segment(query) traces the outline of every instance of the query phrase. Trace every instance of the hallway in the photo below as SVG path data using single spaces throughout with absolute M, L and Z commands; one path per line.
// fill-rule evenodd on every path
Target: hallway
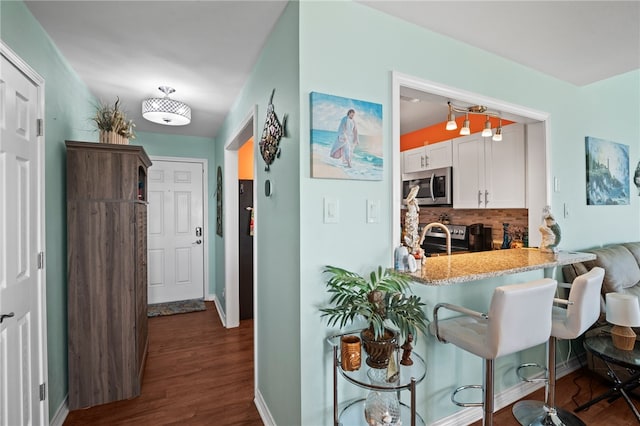
M 69 413 L 63 426 L 88 425 L 200 425 L 222 424 L 232 426 L 263 425 L 253 401 L 253 320 L 241 320 L 240 327 L 228 330 L 223 328 L 213 302 L 206 302 L 207 311 L 169 316 L 149 318 L 149 351 L 145 370 L 141 395 L 131 400 L 115 402 Z

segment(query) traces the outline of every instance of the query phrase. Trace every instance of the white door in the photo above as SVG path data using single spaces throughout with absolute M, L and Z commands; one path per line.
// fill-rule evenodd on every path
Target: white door
M 39 270 L 38 253 L 44 245 L 42 224 L 43 210 L 42 194 L 44 166 L 40 156 L 44 154 L 41 138 L 37 134 L 41 88 L 17 68 L 13 56 L 5 56 L 8 52 L 1 44 L 0 67 L 0 314 L 2 318 L 0 326 L 0 425 L 6 426 L 21 425 L 48 425 L 48 409 L 46 396 L 40 398 L 40 385 L 46 382 L 46 363 L 44 295 L 44 264 Z
M 152 159 L 153 164 L 148 170 L 148 277 L 149 283 L 148 304 L 200 298 L 204 298 L 204 247 L 206 243 L 203 216 L 203 163 L 196 162 L 167 161 Z

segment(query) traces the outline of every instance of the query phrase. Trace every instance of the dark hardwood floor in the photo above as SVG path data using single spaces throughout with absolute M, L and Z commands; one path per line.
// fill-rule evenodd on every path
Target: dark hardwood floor
M 64 426 L 89 425 L 219 425 L 225 426 L 263 425 L 253 401 L 253 322 L 249 320 L 242 321 L 239 328 L 227 330 L 223 328 L 213 303 L 207 302 L 207 311 L 149 319 L 149 350 L 141 396 L 130 400 L 117 402 L 70 412 Z M 583 368 L 557 380 L 557 405 L 570 410 L 607 390 L 607 384 L 598 376 Z M 619 398 L 611 403 L 604 400 L 577 415 L 588 425 L 617 426 L 637 425 L 635 418 L 623 399 Z M 494 415 L 494 424 L 498 426 L 519 425 L 512 415 L 510 405 Z M 542 400 L 544 396 L 542 388 L 524 399 Z M 474 426 L 482 424 L 477 421 Z
M 608 390 L 609 386 L 606 381 L 586 368 L 582 368 L 563 377 L 558 379 L 556 389 L 556 406 L 571 412 L 577 407 L 595 398 Z M 587 426 L 627 426 L 640 424 L 622 397 L 612 402 L 605 400 L 601 401 L 585 410 L 575 413 Z M 511 413 L 513 404 L 494 414 L 494 424 L 498 426 L 520 426 Z M 523 399 L 544 401 L 544 389 L 540 389 Z M 480 426 L 482 421 L 478 421 L 472 426 Z M 640 401 L 635 400 L 636 406 L 640 408 Z
M 223 328 L 213 303 L 207 302 L 207 311 L 161 317 L 149 318 L 149 348 L 141 395 L 136 398 L 70 412 L 64 426 L 83 425 L 263 425 L 253 401 L 253 320 L 242 320 L 239 328 L 229 329 Z

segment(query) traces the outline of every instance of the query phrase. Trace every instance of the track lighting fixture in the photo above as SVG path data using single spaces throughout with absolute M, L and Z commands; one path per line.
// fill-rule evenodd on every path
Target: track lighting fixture
M 493 136 L 493 141 L 502 141 L 502 123 L 501 119 L 499 119 L 499 123 L 495 133 Z
M 469 112 L 465 113 L 465 119 L 462 127 L 459 134 L 462 135 L 469 135 L 470 133 L 470 122 L 468 113 Z
M 482 132 L 482 137 L 491 137 L 493 134 L 493 140 L 498 141 L 502 140 L 502 125 L 499 113 L 490 111 L 488 111 L 486 106 L 477 105 L 466 107 L 459 107 L 454 105 L 450 102 L 448 102 L 448 107 L 449 109 L 446 126 L 446 130 L 453 130 L 457 129 L 454 112 L 463 113 L 465 114 L 465 119 L 459 133 L 461 135 L 468 135 L 471 133 L 470 126 L 469 114 L 485 115 L 486 119 L 484 123 L 484 128 Z M 490 117 L 495 117 L 500 119 L 499 124 L 494 135 L 491 127 L 492 125 Z
M 486 119 L 482 133 L 482 137 L 491 137 L 492 135 L 491 122 L 488 115 L 486 115 Z
M 448 130 L 448 131 L 457 129 L 457 124 L 455 120 L 455 116 L 453 112 L 453 107 L 450 102 L 448 105 L 449 109 L 448 117 L 446 126 L 446 130 Z

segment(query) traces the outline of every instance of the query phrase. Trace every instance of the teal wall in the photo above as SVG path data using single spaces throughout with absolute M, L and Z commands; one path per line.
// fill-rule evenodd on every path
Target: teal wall
M 68 387 L 67 376 L 67 323 L 66 319 L 67 277 L 65 172 L 65 140 L 97 141 L 97 135 L 91 124 L 95 100 L 81 80 L 60 54 L 47 35 L 22 2 L 2 1 L 0 5 L 0 38 L 38 73 L 45 81 L 45 194 L 47 323 L 49 412 L 52 417 L 66 396 Z
M 67 295 L 66 252 L 66 225 L 65 140 L 97 141 L 97 133 L 91 121 L 96 100 L 64 58 L 23 3 L 18 1 L 4 2 L 0 3 L 0 35 L 3 41 L 45 79 L 45 175 L 47 287 L 47 308 L 49 412 L 52 417 L 60 406 L 68 392 L 67 371 L 67 342 L 66 299 Z M 200 158 L 208 159 L 210 168 L 213 161 L 213 138 L 201 138 L 138 132 L 137 138 L 130 143 L 144 146 L 148 155 Z M 215 174 L 209 169 L 209 188 L 215 188 Z M 210 259 L 215 258 L 215 251 L 210 246 Z M 213 293 L 213 285 L 210 281 L 209 288 Z M 209 202 L 213 197 L 209 193 Z
M 330 332 L 316 308 L 327 301 L 321 267 L 331 263 L 362 273 L 379 264 L 390 267 L 392 250 L 391 157 L 398 154 L 391 151 L 391 70 L 549 113 L 551 175 L 558 177 L 561 189 L 550 196 L 556 216 L 566 202 L 571 216 L 559 220 L 563 230 L 563 249 L 578 249 L 607 243 L 640 239 L 640 197 L 633 195 L 629 206 L 585 206 L 584 136 L 601 137 L 628 145 L 632 170 L 640 156 L 640 70 L 578 88 L 491 54 L 399 20 L 354 2 L 291 2 L 264 47 L 261 56 L 214 143 L 207 138 L 180 138 L 141 132 L 135 142 L 144 145 L 149 154 L 208 158 L 209 162 L 209 227 L 215 223 L 215 204 L 211 195 L 217 166 L 223 166 L 224 148 L 254 105 L 258 105 L 258 126 L 261 131 L 269 95 L 276 88 L 274 103 L 278 115 L 289 114 L 288 137 L 281 140 L 282 154 L 266 173 L 255 142 L 257 169 L 255 188 L 262 188 L 266 179 L 272 180 L 275 190 L 270 199 L 258 190 L 256 221 L 258 236 L 257 362 L 258 378 L 256 385 L 277 424 L 331 424 L 332 417 L 330 348 L 323 341 Z M 66 395 L 66 233 L 64 181 L 64 139 L 95 141 L 97 136 L 90 122 L 94 99 L 21 1 L 0 4 L 0 38 L 46 79 L 46 188 L 47 288 L 50 412 L 54 414 Z M 382 103 L 383 111 L 385 168 L 382 182 L 310 179 L 309 93 L 314 91 Z M 479 381 L 480 360 L 421 335 L 415 349 L 426 357 L 430 374 L 418 389 L 419 412 L 428 423 L 457 411 L 448 400 L 449 391 L 459 384 Z M 425 299 L 429 310 L 437 301 L 456 301 L 481 309 L 495 285 L 531 280 L 542 275 L 534 272 L 444 288 L 415 286 L 415 292 Z M 210 232 L 211 289 L 221 299 L 224 286 L 224 240 Z M 539 348 L 503 359 L 498 366 L 498 391 L 516 383 L 510 368 L 522 359 L 537 361 L 545 359 Z M 323 197 L 332 197 L 340 202 L 340 221 L 336 224 L 322 223 Z M 367 199 L 381 200 L 381 223 L 365 224 L 365 207 Z M 341 385 L 341 397 L 361 393 L 352 386 Z
M 306 138 L 300 134 L 300 121 L 298 79 L 298 2 L 292 2 L 287 7 L 268 39 L 251 75 L 216 138 L 215 158 L 220 165 L 224 158 L 224 147 L 238 131 L 241 124 L 254 105 L 258 105 L 258 132 L 254 145 L 257 173 L 254 177 L 254 188 L 257 188 L 256 215 L 257 255 L 257 315 L 254 323 L 257 328 L 257 387 L 278 425 L 302 425 L 300 418 L 300 394 L 302 385 L 300 379 L 300 290 L 301 286 L 300 269 L 302 253 L 300 249 L 300 169 L 303 162 L 300 152 Z M 276 113 L 281 120 L 287 114 L 287 136 L 280 141 L 281 156 L 274 161 L 269 172 L 264 171 L 264 162 L 259 152 L 259 143 L 270 94 L 275 87 L 275 95 L 273 101 Z M 220 300 L 224 286 L 224 258 L 220 255 L 216 265 L 216 295 Z M 274 190 L 272 197 L 265 197 L 263 189 L 266 178 L 272 182 Z M 223 239 L 217 236 L 218 242 L 222 248 Z
M 491 54 L 399 20 L 357 3 L 349 2 L 300 2 L 300 115 L 301 119 L 300 230 L 300 251 L 300 286 L 301 390 L 302 424 L 331 424 L 331 351 L 321 337 L 331 332 L 317 313 L 317 307 L 328 300 L 321 272 L 323 265 L 334 264 L 359 272 L 367 272 L 376 265 L 391 266 L 393 243 L 391 157 L 396 154 L 391 150 L 391 70 L 549 113 L 551 174 L 559 177 L 560 191 L 552 194 L 552 207 L 563 230 L 563 249 L 576 249 L 614 242 L 640 239 L 640 199 L 635 191 L 628 206 L 585 206 L 584 136 L 598 136 L 628 145 L 633 169 L 640 156 L 640 130 L 637 118 L 640 114 L 640 72 L 636 71 L 584 87 L 576 87 Z M 309 93 L 313 91 L 376 102 L 383 104 L 385 178 L 379 182 L 310 179 Z M 450 391 L 457 385 L 480 382 L 481 361 L 450 346 L 437 343 L 430 337 L 420 336 L 415 350 L 427 357 L 429 376 L 418 388 L 419 411 L 428 424 L 458 410 L 449 401 Z M 442 288 L 415 286 L 415 291 L 426 299 L 428 313 L 438 301 L 453 301 L 483 310 L 493 287 L 503 283 L 528 281 L 543 276 L 538 272 Z M 544 361 L 544 349 L 536 349 L 499 360 L 496 375 L 498 392 L 517 383 L 511 367 L 521 359 Z M 339 224 L 322 224 L 323 197 L 336 198 L 341 206 Z M 383 207 L 380 224 L 366 224 L 366 199 L 380 200 Z M 570 215 L 568 219 L 561 218 L 563 202 L 568 204 Z M 348 385 L 341 388 L 341 398 L 354 388 Z

